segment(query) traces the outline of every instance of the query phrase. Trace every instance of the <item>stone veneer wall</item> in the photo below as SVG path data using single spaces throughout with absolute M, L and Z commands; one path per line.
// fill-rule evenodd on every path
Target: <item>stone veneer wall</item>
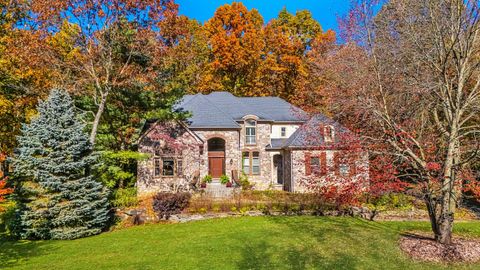
M 245 128 L 243 123 L 241 124 L 242 128 L 240 134 L 240 150 L 238 155 L 241 159 L 242 152 L 247 151 L 255 152 L 259 152 L 260 160 L 260 175 L 249 175 L 248 177 L 250 182 L 255 184 L 255 189 L 267 189 L 271 187 L 272 183 L 272 177 L 271 173 L 272 165 L 272 158 L 269 152 L 265 151 L 266 146 L 271 143 L 270 137 L 271 131 L 271 125 L 268 123 L 257 122 L 256 131 L 257 136 L 255 145 L 245 145 Z M 239 162 L 239 171 L 241 171 L 243 166 Z
M 200 172 L 201 178 L 208 174 L 208 140 L 212 138 L 221 138 L 225 140 L 225 172 L 231 179 L 231 171 L 237 169 L 237 171 L 240 163 L 239 140 L 239 135 L 238 130 L 214 130 L 216 131 L 208 130 L 209 131 L 201 130 L 193 130 L 204 142 L 203 148 L 204 148 L 203 154 L 199 158 L 200 168 Z
M 293 190 L 290 189 L 290 191 L 299 192 L 303 192 L 307 191 L 305 186 L 302 182 L 308 181 L 309 177 L 319 177 L 313 175 L 307 176 L 305 172 L 305 153 L 307 152 L 311 153 L 311 156 L 320 156 L 321 152 L 326 152 L 327 168 L 327 173 L 329 177 L 335 177 L 334 153 L 338 151 L 334 150 L 316 150 L 312 151 L 300 150 L 290 150 L 291 159 L 288 161 L 291 165 L 291 176 L 292 180 Z M 351 179 L 368 179 L 369 176 L 368 171 L 368 156 L 366 152 L 355 162 L 357 170 L 357 174 Z
M 291 150 L 291 173 L 293 190 L 290 191 L 299 192 L 305 192 L 306 190 L 305 185 L 301 182 L 307 181 L 312 177 L 319 177 L 313 175 L 307 176 L 305 169 L 305 153 L 307 152 L 311 153 L 311 156 L 320 156 L 321 152 L 326 152 L 327 168 L 327 173 L 332 176 L 334 175 L 334 151 L 330 150 L 321 150 L 323 151 L 317 150 L 312 151 L 298 150 Z
M 163 133 L 158 127 L 152 127 L 153 130 L 146 135 L 139 143 L 139 152 L 150 154 L 148 159 L 138 162 L 137 181 L 137 194 L 140 196 L 151 194 L 161 191 L 171 191 L 178 188 L 183 189 L 188 188 L 190 180 L 192 179 L 195 173 L 201 169 L 200 154 L 198 143 L 198 140 L 188 133 L 185 128 L 178 126 L 181 135 L 175 140 L 182 146 L 181 154 L 183 163 L 183 176 L 167 177 L 154 177 L 154 152 L 159 146 L 162 147 L 166 145 L 166 141 L 153 138 L 156 134 Z

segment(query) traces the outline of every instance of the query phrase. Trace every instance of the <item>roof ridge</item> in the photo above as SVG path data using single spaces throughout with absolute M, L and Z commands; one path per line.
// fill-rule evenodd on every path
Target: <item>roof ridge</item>
M 243 100 L 247 98 L 260 98 L 258 97 L 240 97 L 234 96 L 237 98 L 238 102 L 240 102 L 244 107 L 248 107 L 248 105 L 244 103 L 244 101 Z M 269 119 L 275 119 L 268 113 L 263 112 L 262 114 L 265 116 L 268 116 Z

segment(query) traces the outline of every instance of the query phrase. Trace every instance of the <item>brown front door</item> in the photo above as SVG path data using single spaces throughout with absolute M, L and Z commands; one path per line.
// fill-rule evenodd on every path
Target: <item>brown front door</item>
M 218 178 L 222 175 L 223 175 L 224 158 L 222 157 L 209 157 L 209 173 L 212 177 L 213 178 Z

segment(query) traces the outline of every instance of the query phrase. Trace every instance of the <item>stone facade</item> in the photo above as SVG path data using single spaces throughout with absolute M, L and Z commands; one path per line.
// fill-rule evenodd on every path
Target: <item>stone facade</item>
M 137 186 L 139 195 L 154 193 L 160 191 L 187 190 L 191 188 L 190 184 L 196 176 L 200 181 L 204 176 L 209 174 L 209 140 L 219 138 L 225 142 L 224 149 L 224 173 L 232 179 L 232 171 L 242 172 L 242 154 L 258 152 L 260 164 L 259 174 L 248 174 L 249 181 L 253 184 L 255 189 L 273 189 L 297 192 L 306 192 L 305 181 L 312 177 L 319 177 L 306 174 L 305 153 L 315 156 L 325 153 L 328 176 L 332 175 L 334 171 L 334 152 L 342 152 L 334 149 L 326 150 L 290 149 L 272 149 L 268 147 L 272 142 L 272 127 L 269 122 L 256 121 L 256 144 L 247 144 L 244 121 L 239 121 L 239 129 L 213 129 L 189 128 L 179 122 L 155 123 L 143 134 L 139 142 L 139 152 L 150 154 L 149 158 L 138 163 L 138 177 Z M 155 162 L 162 162 L 164 157 L 175 160 L 175 175 L 167 176 L 155 171 Z M 368 178 L 368 159 L 365 154 L 355 165 L 367 168 L 364 172 Z M 276 169 L 274 162 L 274 155 L 281 155 L 282 159 L 281 170 Z M 283 176 L 283 184 L 276 184 L 279 170 Z M 173 144 L 176 151 L 163 152 Z M 179 159 L 181 163 L 181 174 L 177 174 Z
M 308 150 L 304 149 L 302 150 L 293 150 L 289 151 L 287 164 L 290 168 L 287 179 L 286 180 L 288 188 L 287 190 L 295 192 L 306 192 L 307 190 L 306 184 L 315 181 L 315 183 L 322 182 L 322 178 L 324 179 L 328 178 L 333 180 L 337 177 L 335 173 L 336 167 L 334 157 L 335 153 L 342 155 L 346 154 L 340 150 Z M 313 174 L 307 175 L 306 170 L 306 153 L 313 157 L 320 157 L 324 152 L 326 160 L 326 174 L 320 177 Z M 360 179 L 368 179 L 368 157 L 366 153 L 361 153 L 360 157 L 349 163 L 348 166 L 355 166 L 355 175 L 349 175 L 348 178 L 353 181 Z
M 241 126 L 242 128 L 240 132 L 240 151 L 239 155 L 241 156 L 243 152 L 259 152 L 260 162 L 260 173 L 256 175 L 252 174 L 248 176 L 251 183 L 255 184 L 255 187 L 259 189 L 266 189 L 270 187 L 272 183 L 272 177 L 271 173 L 272 159 L 271 155 L 265 150 L 267 146 L 271 143 L 270 137 L 271 131 L 271 125 L 266 123 L 257 122 L 256 129 L 256 144 L 252 145 L 247 145 L 245 137 L 245 126 L 242 122 Z M 242 171 L 242 167 L 240 162 L 238 169 L 240 171 Z
M 200 167 L 200 173 L 202 177 L 208 174 L 208 140 L 214 138 L 222 138 L 225 142 L 225 174 L 231 177 L 232 170 L 238 170 L 241 160 L 239 154 L 239 137 L 238 130 L 193 130 L 203 142 L 203 152 L 199 159 Z
M 201 170 L 201 164 L 202 156 L 200 150 L 201 140 L 197 138 L 183 126 L 176 123 L 167 123 L 176 129 L 178 134 L 174 140 L 163 139 L 170 134 L 167 134 L 161 125 L 155 125 L 141 137 L 139 145 L 139 152 L 150 155 L 146 160 L 139 161 L 137 167 L 137 192 L 140 196 L 161 191 L 172 190 L 185 190 L 189 188 L 189 183 L 196 172 Z M 181 158 L 183 167 L 181 176 L 177 175 L 171 176 L 156 176 L 155 171 L 155 160 L 161 161 L 163 156 L 171 156 L 175 158 Z M 169 145 L 175 142 L 179 144 L 173 150 L 176 153 L 161 153 L 166 149 L 172 150 Z

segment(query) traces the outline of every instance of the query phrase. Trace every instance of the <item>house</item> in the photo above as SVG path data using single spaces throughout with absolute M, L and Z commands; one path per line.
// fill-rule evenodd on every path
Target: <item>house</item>
M 321 114 L 310 116 L 305 112 L 278 97 L 237 97 L 228 92 L 214 92 L 207 95 L 200 94 L 184 96 L 177 106 L 178 110 L 189 111 L 190 117 L 185 121 L 147 121 L 139 143 L 139 151 L 151 154 L 149 159 L 139 162 L 137 187 L 140 194 L 169 190 L 187 189 L 191 183 L 195 183 L 206 175 L 211 175 L 215 181 L 224 175 L 237 180 L 241 172 L 245 174 L 256 189 L 275 189 L 297 192 L 306 191 L 305 181 L 312 178 L 324 178 L 330 175 L 357 179 L 360 174 L 366 178 L 365 171 L 361 172 L 358 167 L 365 167 L 365 155 L 357 155 L 354 161 L 345 161 L 346 151 L 342 144 L 342 134 L 349 134 L 348 130 L 335 121 Z

